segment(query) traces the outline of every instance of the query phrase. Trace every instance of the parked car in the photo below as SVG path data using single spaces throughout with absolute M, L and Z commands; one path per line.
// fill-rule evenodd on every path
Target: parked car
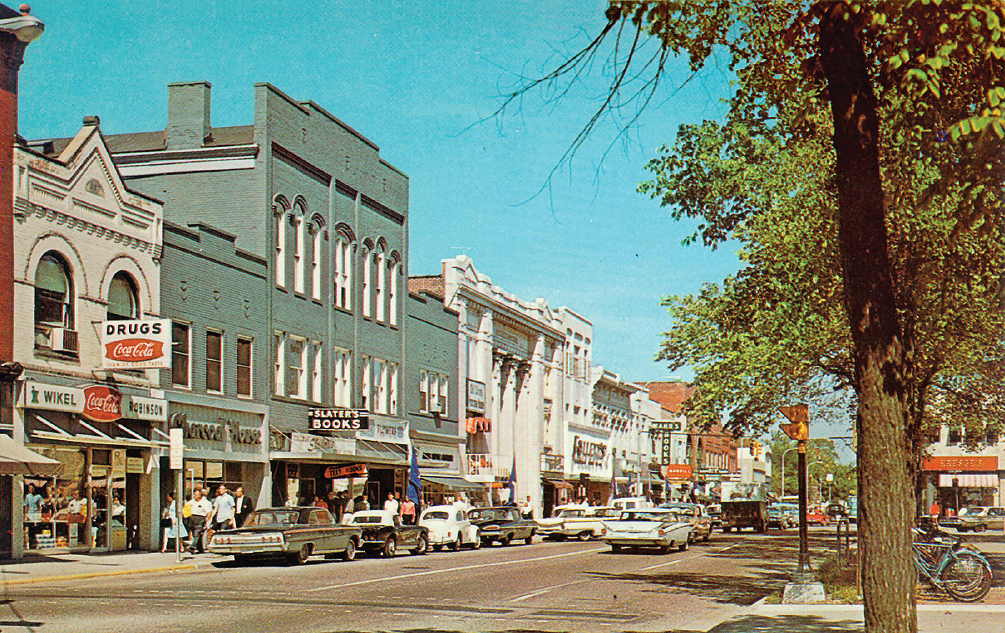
M 438 505 L 426 508 L 422 513 L 419 520 L 419 525 L 428 528 L 429 545 L 437 552 L 445 546 L 455 551 L 460 550 L 462 546 L 467 546 L 477 549 L 481 547 L 481 539 L 478 527 L 471 523 L 465 510 L 453 505 Z
M 620 511 L 608 506 L 565 505 L 555 508 L 553 516 L 535 520 L 538 526 L 537 533 L 545 538 L 560 540 L 568 538 L 577 538 L 583 541 L 598 536 L 603 528 L 603 521 L 617 516 Z
M 818 507 L 808 509 L 807 516 L 807 524 L 812 525 L 827 526 L 830 522 L 830 517 L 821 509 Z
M 283 557 L 295 563 L 304 564 L 311 555 L 324 554 L 326 558 L 340 555 L 346 560 L 353 560 L 361 543 L 361 530 L 357 527 L 338 524 L 328 510 L 314 507 L 277 508 L 264 508 L 253 511 L 248 517 L 241 528 L 214 532 L 208 544 L 208 551 L 218 554 L 233 555 L 236 562 L 246 562 L 255 558 Z
M 722 530 L 727 533 L 734 529 L 738 531 L 744 527 L 751 527 L 756 531 L 762 533 L 766 530 L 768 517 L 767 501 L 745 499 L 741 500 L 722 501 Z
M 494 507 L 474 508 L 468 512 L 468 519 L 477 526 L 480 532 L 483 545 L 490 545 L 497 541 L 502 545 L 508 545 L 515 540 L 523 540 L 530 545 L 537 530 L 537 524 L 532 520 L 523 518 L 516 506 L 492 506 Z
M 713 528 L 722 528 L 721 509 L 721 504 L 711 504 L 705 507 Z
M 624 510 L 638 508 L 650 508 L 655 507 L 653 503 L 644 497 L 625 497 L 613 499 L 611 505 L 619 511 Z
M 712 530 L 712 523 L 703 505 L 692 503 L 672 502 L 659 505 L 659 507 L 673 510 L 683 517 L 688 517 L 694 527 L 690 533 L 691 541 L 693 544 L 700 538 L 705 542 L 709 541 Z
M 788 527 L 798 527 L 800 522 L 799 506 L 798 502 L 794 503 L 786 502 L 780 502 L 772 505 L 783 512 L 787 520 Z
M 659 549 L 661 553 L 667 553 L 674 545 L 681 551 L 685 551 L 691 541 L 691 533 L 694 527 L 689 517 L 682 516 L 673 510 L 662 508 L 641 508 L 622 511 L 617 521 L 606 522 L 601 538 L 606 543 L 610 545 L 613 552 L 620 552 L 624 547 L 639 548 L 646 547 Z
M 773 528 L 783 530 L 787 529 L 791 527 L 789 518 L 783 509 L 771 505 L 768 509 L 768 514 L 766 524 L 767 529 Z
M 962 510 L 957 518 L 960 523 L 955 527 L 959 532 L 972 531 L 978 533 L 983 532 L 989 529 L 998 530 L 1005 530 L 1005 507 L 981 507 L 967 508 L 965 514 Z M 948 519 L 940 519 L 939 524 L 946 527 Z
M 382 510 L 367 510 L 353 513 L 350 525 L 358 526 L 361 531 L 361 545 L 370 555 L 380 553 L 386 557 L 393 557 L 398 549 L 405 549 L 416 555 L 427 554 L 429 543 L 429 528 L 418 525 L 404 525 L 398 513 Z

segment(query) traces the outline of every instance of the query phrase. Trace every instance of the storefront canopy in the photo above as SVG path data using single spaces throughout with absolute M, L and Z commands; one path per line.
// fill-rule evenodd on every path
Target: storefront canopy
M 53 476 L 59 474 L 62 466 L 61 462 L 43 456 L 15 442 L 10 436 L 0 435 L 0 475 L 20 475 Z
M 458 490 L 484 490 L 485 486 L 482 484 L 471 482 L 459 477 L 454 477 L 443 475 L 436 476 L 428 475 L 422 475 L 421 479 L 425 482 L 442 485 L 447 488 Z
M 561 488 L 569 490 L 573 490 L 573 485 L 563 480 L 551 478 L 542 478 L 542 482 L 546 484 L 551 485 L 557 488 Z
M 999 488 L 999 476 L 996 474 L 981 474 L 977 473 L 955 474 L 943 473 L 939 475 L 939 483 L 940 487 L 952 487 L 954 479 L 958 480 L 959 487 Z

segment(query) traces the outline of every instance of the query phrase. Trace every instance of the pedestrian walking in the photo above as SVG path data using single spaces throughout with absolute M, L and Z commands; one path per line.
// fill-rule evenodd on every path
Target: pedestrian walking
M 207 521 L 213 511 L 213 504 L 203 496 L 203 492 L 201 488 L 196 488 L 193 492 L 193 498 L 189 503 L 191 511 L 190 519 L 190 524 L 191 542 L 189 548 L 190 552 L 194 553 L 198 552 L 200 553 L 204 552 L 203 535 L 207 527 Z
M 400 511 L 403 525 L 411 525 L 415 524 L 416 514 L 416 507 L 414 502 L 408 496 L 401 502 Z
M 188 533 L 183 524 L 179 526 L 177 515 L 177 507 L 173 494 L 168 493 L 167 498 L 167 503 L 162 512 L 161 526 L 162 528 L 162 547 L 161 552 L 167 552 L 169 540 L 188 537 Z
M 244 495 L 243 486 L 238 486 L 235 491 L 235 527 L 242 527 L 249 514 L 254 510 L 254 503 L 250 498 Z
M 235 502 L 234 497 L 230 495 L 225 485 L 221 484 L 217 490 L 217 495 L 213 501 L 212 522 L 212 527 L 213 531 L 232 529 L 234 526 L 235 510 Z

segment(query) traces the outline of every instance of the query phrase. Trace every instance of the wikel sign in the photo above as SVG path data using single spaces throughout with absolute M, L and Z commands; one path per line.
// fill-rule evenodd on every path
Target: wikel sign
M 100 422 L 112 422 L 122 418 L 122 394 L 116 389 L 101 385 L 93 385 L 82 388 L 60 386 L 25 380 L 18 406 L 25 408 L 77 413 L 90 420 Z
M 105 321 L 101 325 L 102 369 L 171 369 L 171 321 L 167 319 L 155 319 L 153 320 L 127 320 Z

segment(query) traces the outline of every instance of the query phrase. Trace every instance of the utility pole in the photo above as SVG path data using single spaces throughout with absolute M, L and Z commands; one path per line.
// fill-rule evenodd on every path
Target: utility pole
M 800 404 L 780 408 L 780 412 L 790 420 L 790 424 L 781 424 L 781 429 L 792 439 L 797 440 L 799 495 L 799 535 L 800 539 L 798 565 L 797 570 L 790 583 L 786 584 L 783 595 L 783 603 L 813 603 L 823 601 L 825 597 L 822 583 L 815 581 L 810 562 L 808 546 L 807 497 L 807 470 L 806 450 L 808 442 L 808 405 Z

